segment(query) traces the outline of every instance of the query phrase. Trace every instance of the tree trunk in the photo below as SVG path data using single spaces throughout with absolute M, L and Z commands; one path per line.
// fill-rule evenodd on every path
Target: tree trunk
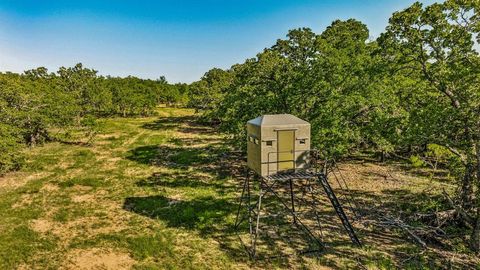
M 474 227 L 471 235 L 470 242 L 470 246 L 473 251 L 478 254 L 480 253 L 480 211 L 477 207 L 477 215 L 476 215 Z
M 480 142 L 477 142 L 475 145 L 476 164 L 476 165 L 475 169 L 476 173 L 477 192 L 480 192 Z M 479 207 L 480 209 L 480 196 L 477 196 L 477 207 Z
M 470 244 L 471 248 L 475 253 L 480 254 L 480 194 L 477 193 L 480 191 L 477 187 L 476 206 L 476 213 L 477 211 L 474 227 L 471 235 Z M 480 189 L 480 145 L 478 142 L 475 146 L 476 164 L 476 166 L 472 166 L 472 171 L 474 171 L 473 175 L 477 178 L 476 184 Z
M 36 136 L 35 134 L 31 134 L 29 137 L 28 144 L 31 147 L 35 147 L 36 145 Z
M 460 192 L 460 196 L 461 204 L 463 209 L 468 210 L 472 208 L 473 204 L 473 178 L 475 177 L 474 172 L 474 167 L 473 163 L 470 161 L 466 164 L 465 173 L 462 179 L 461 187 Z

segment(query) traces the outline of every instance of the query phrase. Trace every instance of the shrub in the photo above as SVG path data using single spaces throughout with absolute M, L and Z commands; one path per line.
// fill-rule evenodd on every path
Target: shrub
M 21 152 L 22 146 L 19 142 L 18 139 L 12 131 L 12 128 L 4 124 L 0 124 L 0 176 L 7 172 L 11 170 L 15 170 L 20 168 L 24 164 L 24 160 L 23 156 Z
M 411 156 L 410 156 L 409 160 L 413 167 L 417 168 L 421 167 L 425 165 L 425 163 L 421 158 L 421 157 L 417 155 L 413 155 Z

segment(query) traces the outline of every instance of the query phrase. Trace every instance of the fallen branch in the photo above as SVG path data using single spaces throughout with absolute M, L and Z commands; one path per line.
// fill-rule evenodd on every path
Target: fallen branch
M 413 220 L 418 221 L 420 221 L 431 226 L 435 226 L 438 228 L 442 227 L 443 225 L 454 218 L 456 214 L 456 212 L 453 208 L 449 210 L 441 211 L 430 213 L 415 213 L 413 216 Z
M 382 223 L 388 226 L 396 227 L 401 229 L 409 235 L 412 240 L 419 245 L 423 248 L 427 248 L 427 244 L 417 235 L 409 228 L 411 226 L 406 225 L 402 220 L 398 218 L 384 217 L 384 222 Z
M 455 210 L 462 218 L 465 222 L 466 224 L 469 228 L 473 228 L 474 224 L 475 224 L 474 219 L 474 218 L 469 215 L 462 207 L 454 203 L 454 202 L 449 196 L 447 192 L 443 189 L 443 192 L 442 192 L 444 196 L 447 200 L 451 207 L 455 209 Z
M 371 225 L 379 227 L 386 229 L 390 229 L 394 228 L 399 229 L 405 233 L 413 242 L 424 249 L 428 249 L 427 242 L 434 241 L 438 243 L 444 245 L 442 240 L 446 234 L 440 227 L 442 226 L 423 226 L 419 227 L 415 226 L 411 226 L 404 222 L 400 217 L 396 217 L 389 215 L 385 215 L 385 213 L 379 213 L 378 211 L 371 209 L 376 214 L 370 215 L 370 219 L 363 219 L 364 224 Z M 436 218 L 435 214 L 420 214 L 420 217 L 425 217 Z
M 409 229 L 405 224 L 399 223 L 398 226 L 403 230 L 418 244 L 423 248 L 427 248 L 427 244 L 418 236 Z

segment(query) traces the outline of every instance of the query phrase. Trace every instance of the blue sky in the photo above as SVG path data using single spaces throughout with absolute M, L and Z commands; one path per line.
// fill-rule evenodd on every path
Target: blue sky
M 395 11 L 408 7 L 414 0 L 359 0 L 337 1 L 330 0 L 318 1 L 249 0 L 161 1 L 124 0 L 110 1 L 38 1 L 0 0 L 0 71 L 10 71 L 19 72 L 43 65 L 53 72 L 61 66 L 70 66 L 80 62 L 104 75 L 123 76 L 132 75 L 144 78 L 157 78 L 163 74 L 171 82 L 189 82 L 197 80 L 207 71 L 214 67 L 227 68 L 248 58 L 253 57 L 264 48 L 273 45 L 278 38 L 283 38 L 290 28 L 309 27 L 319 34 L 335 19 L 355 18 L 367 24 L 373 39 L 383 31 L 391 14 Z M 429 5 L 433 0 L 420 1 Z

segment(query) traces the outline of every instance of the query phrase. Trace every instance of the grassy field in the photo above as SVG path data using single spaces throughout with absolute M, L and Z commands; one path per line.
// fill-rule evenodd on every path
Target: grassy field
M 365 246 L 361 248 L 352 247 L 340 228 L 340 224 L 326 201 L 322 215 L 327 229 L 324 238 L 328 248 L 318 256 L 295 256 L 250 262 L 233 231 L 237 199 L 241 182 L 235 177 L 242 163 L 229 157 L 229 148 L 223 143 L 222 136 L 209 127 L 198 124 L 192 110 L 161 108 L 157 117 L 143 118 L 119 118 L 102 120 L 102 131 L 91 146 L 71 143 L 51 143 L 28 151 L 26 169 L 0 177 L 0 269 L 237 269 L 260 268 L 356 268 L 360 269 L 442 267 L 449 265 L 456 267 L 471 266 L 478 262 L 466 255 L 454 256 L 457 252 L 466 252 L 461 243 L 454 245 L 460 250 L 442 251 L 435 248 L 420 249 L 400 231 L 382 229 L 364 222 L 354 223 Z M 448 181 L 440 179 L 435 180 L 419 171 L 410 171 L 399 164 L 379 165 L 372 162 L 349 161 L 342 163 L 341 168 L 355 196 L 366 212 L 373 210 L 391 213 L 435 209 L 438 205 L 435 199 L 443 188 L 451 190 L 452 186 Z

